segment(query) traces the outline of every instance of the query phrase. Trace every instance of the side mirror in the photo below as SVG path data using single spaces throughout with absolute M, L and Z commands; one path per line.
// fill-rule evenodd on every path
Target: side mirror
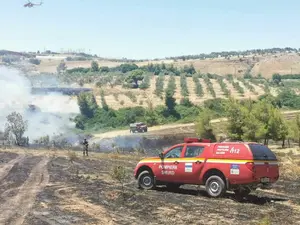
M 159 156 L 162 160 L 164 157 L 163 153 L 159 153 Z

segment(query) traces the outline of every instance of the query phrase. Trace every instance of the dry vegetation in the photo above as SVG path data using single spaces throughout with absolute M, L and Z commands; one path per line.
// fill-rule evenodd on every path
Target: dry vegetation
M 108 154 L 91 152 L 89 158 L 83 158 L 80 152 L 72 152 L 53 150 L 37 150 L 7 149 L 0 152 L 1 161 L 0 168 L 0 190 L 1 194 L 0 213 L 0 224 L 22 224 L 26 225 L 45 224 L 165 224 L 173 223 L 182 224 L 278 224 L 297 224 L 300 220 L 300 174 L 299 169 L 300 153 L 299 149 L 285 150 L 274 148 L 281 162 L 281 177 L 272 190 L 258 190 L 254 192 L 246 199 L 240 202 L 236 200 L 230 191 L 223 199 L 210 199 L 203 190 L 193 186 L 185 185 L 177 192 L 167 191 L 163 186 L 151 191 L 143 191 L 138 189 L 132 174 L 136 164 L 143 155 L 136 154 L 124 155 L 116 153 Z M 122 174 L 125 171 L 124 191 L 120 182 L 112 175 L 112 171 L 116 171 L 116 166 L 123 166 Z
M 152 101 L 153 106 L 164 105 L 164 98 L 155 95 L 155 83 L 159 76 L 152 76 L 150 80 L 150 88 L 145 90 L 135 89 L 126 89 L 119 85 L 115 86 L 112 88 L 108 85 L 102 87 L 103 91 L 104 89 L 106 103 L 113 109 L 117 109 L 125 107 L 142 106 L 147 107 L 147 102 Z M 209 99 L 214 99 L 207 89 L 207 86 L 202 78 L 198 79 L 203 88 L 204 94 L 202 97 L 197 96 L 195 92 L 195 83 L 192 77 L 187 77 L 187 83 L 189 94 L 189 99 L 192 103 L 196 104 L 200 104 Z M 235 79 L 234 81 L 239 83 L 244 89 L 245 92 L 242 96 L 233 86 L 233 85 L 224 79 L 223 79 L 226 84 L 228 89 L 231 90 L 232 95 L 237 99 L 250 98 L 255 99 L 260 95 L 264 93 L 263 87 L 255 84 L 251 84 L 254 86 L 256 93 L 251 92 L 247 87 L 243 86 L 242 82 Z M 227 98 L 222 90 L 216 79 L 210 79 L 214 89 L 217 98 Z M 183 97 L 181 94 L 180 77 L 176 76 L 175 78 L 176 88 L 174 96 L 178 104 Z M 99 94 L 100 92 L 99 88 L 94 88 L 97 102 L 101 106 L 101 98 Z M 166 89 L 169 78 L 169 76 L 164 76 L 164 90 Z M 134 101 L 128 97 L 128 93 L 132 93 L 136 97 L 136 101 Z
M 176 66 L 181 67 L 185 65 L 189 65 L 192 63 L 197 71 L 201 70 L 201 73 L 209 73 L 222 75 L 231 74 L 235 74 L 238 76 L 242 76 L 252 65 L 253 67 L 250 72 L 252 75 L 256 76 L 260 74 L 267 78 L 271 78 L 272 74 L 277 73 L 281 74 L 300 73 L 300 56 L 296 53 L 276 53 L 278 54 L 254 55 L 249 55 L 244 57 L 238 57 L 236 56 L 229 59 L 221 58 L 223 57 L 218 58 L 201 60 L 184 60 L 186 61 L 179 60 L 173 61 L 175 60 L 148 61 L 135 63 L 139 66 L 146 65 L 152 62 L 153 64 L 158 63 L 164 62 L 166 64 L 172 63 Z M 59 59 L 42 59 L 41 64 L 36 67 L 38 71 L 43 72 L 56 72 L 56 68 L 61 60 Z M 66 64 L 69 70 L 76 67 L 90 67 L 92 61 L 67 61 Z M 98 60 L 99 66 L 104 66 L 113 67 L 121 64 L 121 62 L 112 62 L 110 61 Z

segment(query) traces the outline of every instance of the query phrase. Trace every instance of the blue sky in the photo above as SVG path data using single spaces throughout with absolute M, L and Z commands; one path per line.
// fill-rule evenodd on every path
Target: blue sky
M 285 47 L 300 47 L 300 30 L 298 26 L 300 19 L 300 0 L 254 0 L 250 1 L 242 0 L 159 0 L 49 0 L 43 0 L 44 4 L 40 7 L 30 8 L 24 8 L 23 4 L 28 0 L 0 0 L 1 5 L 0 10 L 1 31 L 0 36 L 0 49 L 5 49 L 23 51 L 34 51 L 48 49 L 55 51 L 63 49 L 84 49 L 103 57 L 125 57 L 134 59 L 184 55 L 191 54 L 208 53 L 214 51 L 241 50 L 260 48 Z

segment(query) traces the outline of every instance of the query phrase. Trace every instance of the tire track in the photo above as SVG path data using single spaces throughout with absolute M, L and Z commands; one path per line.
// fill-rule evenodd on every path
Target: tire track
M 18 157 L 10 161 L 1 167 L 0 168 L 0 181 L 6 177 L 7 176 L 9 172 L 16 163 L 19 163 L 23 161 L 25 157 L 25 155 L 19 155 Z
M 63 203 L 62 208 L 62 209 L 70 211 L 77 211 L 86 213 L 86 214 L 95 219 L 97 219 L 99 224 L 104 224 L 111 225 L 115 224 L 113 217 L 115 215 L 111 213 L 108 213 L 106 209 L 104 207 L 87 202 L 77 196 L 76 193 L 71 194 L 71 196 L 66 196 L 60 193 L 62 192 L 67 193 L 71 193 L 73 188 L 71 187 L 63 187 L 58 189 L 57 189 L 54 194 L 57 197 L 61 199 Z
M 38 192 L 42 190 L 48 183 L 49 179 L 49 175 L 48 173 L 47 166 L 49 159 L 43 158 L 32 170 L 28 178 L 19 189 L 17 195 L 10 199 L 0 205 L 0 224 L 10 224 L 19 225 L 23 224 L 26 216 L 30 211 L 35 201 L 35 198 Z

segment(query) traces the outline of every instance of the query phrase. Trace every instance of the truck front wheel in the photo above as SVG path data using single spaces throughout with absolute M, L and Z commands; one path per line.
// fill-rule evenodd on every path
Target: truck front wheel
M 213 198 L 221 197 L 225 194 L 226 190 L 226 186 L 224 180 L 220 177 L 216 175 L 212 175 L 214 176 L 211 176 L 207 179 L 205 184 L 206 190 L 206 191 L 210 197 L 215 197 Z
M 146 171 L 148 170 L 141 172 L 138 177 L 138 184 L 140 188 L 148 190 L 150 189 L 154 189 L 155 187 L 154 178 L 152 174 L 148 171 Z

